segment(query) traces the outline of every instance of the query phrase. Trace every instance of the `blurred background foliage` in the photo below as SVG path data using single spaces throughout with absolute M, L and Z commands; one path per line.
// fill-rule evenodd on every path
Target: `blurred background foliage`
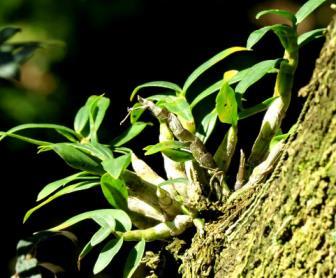
M 48 42 L 21 68 L 21 77 L 19 81 L 0 81 L 0 129 L 4 130 L 21 123 L 34 122 L 51 122 L 71 125 L 75 111 L 83 104 L 89 95 L 105 93 L 111 100 L 110 116 L 105 124 L 104 136 L 117 135 L 123 127 L 119 127 L 119 122 L 125 117 L 130 92 L 138 84 L 154 80 L 167 80 L 181 84 L 191 71 L 201 63 L 224 48 L 235 45 L 244 45 L 248 34 L 258 27 L 279 21 L 275 16 L 264 17 L 262 21 L 257 21 L 253 18 L 257 10 L 268 8 L 290 9 L 295 12 L 304 1 L 277 1 L 238 0 L 234 1 L 214 0 L 209 1 L 173 0 L 0 0 L 0 27 L 9 26 L 21 27 L 23 31 L 15 36 L 12 41 L 39 41 Z M 69 171 L 66 167 L 51 155 L 36 156 L 33 147 L 11 140 L 7 143 L 1 143 L 0 150 L 2 157 L 2 196 L 9 201 L 7 205 L 2 204 L 6 212 L 4 221 L 6 228 L 3 236 L 6 240 L 5 258 L 0 277 L 8 277 L 9 260 L 14 261 L 16 241 L 36 230 L 47 227 L 64 218 L 61 213 L 72 215 L 84 207 L 88 209 L 106 205 L 99 197 L 90 193 L 85 199 L 65 199 L 40 213 L 29 223 L 22 226 L 21 221 L 25 211 L 31 207 L 39 188 L 52 180 L 66 175 Z M 243 67 L 260 59 L 271 59 L 282 55 L 280 46 L 274 36 L 268 35 L 266 40 L 257 47 L 257 52 L 231 58 L 225 63 L 210 71 L 196 87 L 195 92 L 221 77 L 224 70 Z M 309 80 L 322 40 L 307 46 L 301 53 L 301 66 L 297 75 L 296 91 Z M 301 30 L 305 31 L 320 26 L 326 26 L 333 14 L 327 4 L 306 21 Z M 271 93 L 264 85 L 254 87 L 255 93 L 251 99 L 253 104 Z M 243 124 L 241 129 L 246 138 L 254 136 L 255 131 L 250 128 L 259 117 Z M 294 122 L 303 100 L 294 100 L 294 107 L 290 113 Z M 139 140 L 148 140 L 156 137 L 156 132 L 152 131 L 154 137 L 143 135 Z M 50 134 L 39 131 L 38 135 L 50 136 Z

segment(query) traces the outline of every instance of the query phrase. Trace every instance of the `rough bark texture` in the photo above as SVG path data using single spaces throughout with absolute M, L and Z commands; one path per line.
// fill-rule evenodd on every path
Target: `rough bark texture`
M 283 156 L 276 169 L 268 181 L 251 189 L 240 199 L 225 206 L 225 215 L 217 221 L 206 225 L 206 237 L 195 236 L 190 247 L 182 258 L 181 272 L 184 277 L 317 277 L 336 277 L 336 88 L 336 20 L 333 20 L 328 30 L 327 39 L 323 48 L 310 84 L 300 92 L 309 96 L 300 118 L 298 131 L 290 138 Z

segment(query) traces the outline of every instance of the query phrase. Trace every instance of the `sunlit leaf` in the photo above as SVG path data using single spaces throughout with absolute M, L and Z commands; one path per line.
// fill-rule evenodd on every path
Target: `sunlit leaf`
M 236 93 L 243 94 L 245 93 L 248 88 L 259 80 L 263 77 L 272 69 L 274 69 L 281 59 L 276 59 L 274 60 L 268 60 L 260 62 L 249 68 L 249 69 L 245 74 L 245 75 L 242 79 L 237 85 L 235 89 Z
M 297 24 L 301 23 L 301 22 L 315 10 L 325 2 L 328 0 L 309 0 L 303 5 L 301 7 L 297 12 L 295 15 L 297 20 Z
M 110 263 L 113 260 L 114 256 L 118 253 L 122 246 L 123 242 L 123 238 L 121 236 L 120 238 L 111 240 L 105 245 L 100 253 L 96 262 L 93 269 L 93 274 L 97 274 L 106 268 Z
M 45 186 L 39 193 L 36 201 L 39 201 L 43 199 L 51 194 L 60 188 L 64 186 L 73 181 L 80 180 L 91 180 L 98 179 L 98 177 L 91 176 L 87 175 L 89 174 L 84 172 L 80 172 L 75 174 L 74 174 L 64 178 L 50 183 Z
M 143 239 L 137 243 L 131 250 L 128 256 L 125 266 L 123 276 L 125 278 L 131 278 L 134 273 L 139 265 L 143 256 L 145 248 L 145 243 L 146 243 L 144 239 Z
M 323 37 L 326 30 L 326 28 L 319 28 L 321 29 L 317 29 L 301 34 L 298 39 L 298 44 L 300 47 L 308 43 L 313 40 Z
M 113 140 L 111 143 L 112 146 L 119 147 L 125 144 L 134 138 L 138 135 L 143 131 L 145 127 L 149 125 L 149 123 L 141 122 L 134 122 L 131 126 L 124 131 L 121 135 L 114 139 Z
M 111 158 L 102 162 L 102 165 L 105 171 L 110 174 L 113 178 L 118 179 L 121 173 L 127 168 L 131 161 L 131 155 L 129 154 L 124 154 L 126 155 L 122 155 L 116 158 Z
M 151 88 L 149 87 L 156 88 L 163 88 L 171 90 L 178 93 L 181 93 L 182 89 L 176 84 L 171 82 L 163 81 L 155 81 L 151 82 L 145 83 L 136 87 L 133 91 L 130 97 L 131 102 L 132 101 L 134 97 L 138 92 L 140 89 L 147 88 Z
M 227 81 L 224 81 L 220 90 L 216 98 L 216 109 L 218 116 L 219 120 L 224 123 L 231 124 L 234 126 L 238 125 L 237 124 L 238 118 L 238 107 L 236 99 L 234 90 L 231 88 Z
M 107 200 L 113 207 L 118 208 L 125 210 L 127 210 L 127 205 L 128 193 L 126 185 L 124 181 L 120 179 L 116 179 L 112 177 L 112 176 L 108 174 L 104 174 L 101 179 L 101 184 L 102 190 L 104 195 Z
M 278 98 L 279 97 L 271 97 L 260 103 L 254 106 L 243 110 L 239 112 L 238 116 L 239 120 L 241 120 L 252 116 L 256 114 L 264 111 L 272 104 L 274 100 Z
M 290 12 L 285 10 L 275 9 L 268 9 L 270 10 L 265 10 L 260 12 L 256 15 L 256 19 L 258 19 L 263 16 L 265 15 L 272 14 L 278 15 L 287 19 L 291 21 L 293 25 L 293 27 L 296 23 L 296 18 L 294 14 Z
M 226 49 L 217 54 L 201 65 L 192 72 L 185 82 L 183 89 L 184 94 L 186 93 L 188 89 L 197 78 L 210 68 L 216 64 L 232 54 L 240 51 L 244 51 L 249 50 L 244 47 L 233 47 Z
M 154 145 L 150 145 L 144 148 L 145 151 L 146 149 L 145 155 L 150 155 L 155 154 L 155 153 L 164 151 L 168 149 L 177 149 L 186 148 L 186 146 L 184 143 L 177 141 L 164 141 Z
M 59 197 L 60 197 L 64 195 L 76 192 L 85 190 L 90 189 L 99 185 L 99 182 L 89 182 L 86 181 L 82 182 L 70 185 L 58 191 L 53 195 L 48 198 L 36 206 L 27 211 L 24 217 L 23 223 L 24 222 L 26 222 L 31 215 L 36 211 L 47 204 Z
M 90 241 L 91 246 L 93 247 L 104 241 L 111 233 L 112 231 L 110 227 L 108 226 L 101 226 L 101 227 L 92 237 Z

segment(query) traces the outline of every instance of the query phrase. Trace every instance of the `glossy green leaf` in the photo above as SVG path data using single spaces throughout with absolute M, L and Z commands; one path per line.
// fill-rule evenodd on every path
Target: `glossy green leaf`
M 256 19 L 258 19 L 263 16 L 265 15 L 272 14 L 278 15 L 287 19 L 291 21 L 293 25 L 293 27 L 296 23 L 296 18 L 294 14 L 290 12 L 285 10 L 275 9 L 268 9 L 270 10 L 265 10 L 260 12 L 256 15 Z
M 83 172 L 79 172 L 79 173 L 74 174 L 59 180 L 50 183 L 45 186 L 39 193 L 36 201 L 39 201 L 43 199 L 51 194 L 60 188 L 68 184 L 73 181 L 82 180 L 89 180 L 91 181 L 99 178 L 94 176 L 89 176 L 88 173 Z
M 220 90 L 216 98 L 216 109 L 218 116 L 219 120 L 224 123 L 230 124 L 234 126 L 238 125 L 237 124 L 238 118 L 238 105 L 236 99 L 234 90 L 231 88 L 227 81 L 224 81 Z
M 163 141 L 165 142 L 161 142 L 154 145 L 150 145 L 144 148 L 145 151 L 146 149 L 145 155 L 150 155 L 167 150 L 168 149 L 177 149 L 186 148 L 186 146 L 184 143 L 177 141 Z
M 78 135 L 71 129 L 61 125 L 53 124 L 37 123 L 33 123 L 31 124 L 25 124 L 19 125 L 13 128 L 8 130 L 6 133 L 6 135 L 2 135 L 0 138 L 0 141 L 7 135 L 11 134 L 16 133 L 19 131 L 30 129 L 52 129 L 58 132 L 68 138 L 65 134 L 70 134 L 71 136 L 76 138 Z
M 51 144 L 42 148 L 41 151 L 53 150 L 70 166 L 75 169 L 85 171 L 96 174 L 101 174 L 104 172 L 102 167 L 99 162 L 97 162 L 94 158 L 90 156 L 78 149 L 73 144 L 69 143 L 58 143 L 56 144 Z
M 121 135 L 114 139 L 113 140 L 111 143 L 112 146 L 119 147 L 125 144 L 136 137 L 137 136 L 145 129 L 145 127 L 149 125 L 149 123 L 141 122 L 134 122 L 131 126 L 124 131 Z
M 239 112 L 238 116 L 239 120 L 241 120 L 252 116 L 256 114 L 264 111 L 268 109 L 268 107 L 272 104 L 274 100 L 278 98 L 279 97 L 271 97 L 260 103 L 254 106 L 243 110 Z
M 116 158 L 111 158 L 102 162 L 102 165 L 105 171 L 111 175 L 114 179 L 118 179 L 122 172 L 127 168 L 131 161 L 131 155 L 129 154 L 124 154 L 126 155 L 122 155 Z
M 323 37 L 326 30 L 326 28 L 319 28 L 321 29 L 317 29 L 301 34 L 298 39 L 298 43 L 299 47 L 300 47 L 308 43 L 313 40 Z
M 128 256 L 125 266 L 123 276 L 125 278 L 131 278 L 134 273 L 139 265 L 144 254 L 146 241 L 143 239 L 137 243 L 131 250 Z
M 36 206 L 27 211 L 27 212 L 24 217 L 23 222 L 26 222 L 31 215 L 36 211 L 47 204 L 59 197 L 63 196 L 64 195 L 76 192 L 85 190 L 90 189 L 99 185 L 99 182 L 88 182 L 84 181 L 86 182 L 82 182 L 70 185 L 58 191 L 53 195 L 48 198 Z
M 245 51 L 249 49 L 247 49 L 243 47 L 232 47 L 222 51 L 214 56 L 194 70 L 187 79 L 183 87 L 183 91 L 185 95 L 188 89 L 197 78 L 203 74 L 203 73 L 216 64 L 232 54 L 241 51 Z
M 260 62 L 249 68 L 249 69 L 245 74 L 245 75 L 242 79 L 237 85 L 235 89 L 236 93 L 240 94 L 244 94 L 249 87 L 258 81 L 267 74 L 270 70 L 274 69 L 281 59 L 276 59 L 274 60 L 268 60 Z
M 217 120 L 218 115 L 217 114 L 216 109 L 214 109 L 202 119 L 201 123 L 201 127 L 199 131 L 198 129 L 197 135 L 200 139 L 201 141 L 205 143 L 209 138 L 215 127 Z
M 108 266 L 115 256 L 120 250 L 123 244 L 123 239 L 121 236 L 120 238 L 111 240 L 105 245 L 100 253 L 96 262 L 93 269 L 93 274 L 97 274 L 103 270 Z
M 111 233 L 112 232 L 111 227 L 107 226 L 101 226 L 101 227 L 92 237 L 90 241 L 91 246 L 93 247 L 104 241 Z
M 156 88 L 163 88 L 171 90 L 179 94 L 180 92 L 181 94 L 182 90 L 177 84 L 171 82 L 163 81 L 155 81 L 151 82 L 145 83 L 136 87 L 133 91 L 130 97 L 131 102 L 132 101 L 134 97 L 138 92 L 140 89 L 153 87 Z
M 0 29 L 0 44 L 4 43 L 6 41 L 12 37 L 16 34 L 21 31 L 21 29 L 16 27 L 5 27 Z
M 119 210 L 115 209 L 100 209 L 98 210 L 90 211 L 79 214 L 54 227 L 48 230 L 51 231 L 57 231 L 65 229 L 78 223 L 85 220 L 92 220 L 99 224 L 103 222 L 104 224 L 108 222 L 110 227 L 115 227 L 115 221 L 116 215 L 120 215 L 126 214 L 126 218 L 127 216 L 128 218 L 127 214 L 122 211 L 120 214 Z
M 128 206 L 127 205 L 128 193 L 126 185 L 124 181 L 120 179 L 116 179 L 112 177 L 112 176 L 108 174 L 104 174 L 101 179 L 101 184 L 102 190 L 104 195 L 107 200 L 113 207 L 122 209 L 123 210 L 127 210 Z
M 301 23 L 301 22 L 315 10 L 325 2 L 328 0 L 309 0 L 299 9 L 295 15 L 297 20 L 297 24 Z
M 163 150 L 162 153 L 172 160 L 178 162 L 185 162 L 193 159 L 193 156 L 191 152 L 177 149 L 165 149 L 167 150 Z

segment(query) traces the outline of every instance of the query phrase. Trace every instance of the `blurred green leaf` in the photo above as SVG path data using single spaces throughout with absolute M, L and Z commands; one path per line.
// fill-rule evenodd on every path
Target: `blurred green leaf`
M 301 22 L 315 10 L 325 2 L 328 0 L 309 0 L 299 9 L 295 15 L 297 20 L 297 24 L 301 23 Z
M 183 90 L 176 84 L 171 82 L 163 81 L 155 81 L 151 82 L 148 82 L 143 84 L 136 87 L 131 94 L 130 99 L 132 101 L 134 97 L 138 92 L 140 89 L 147 88 L 163 88 L 171 90 L 179 94 Z
M 0 45 L 2 44 L 9 39 L 19 32 L 21 31 L 21 29 L 16 27 L 5 27 L 0 29 Z
M 185 82 L 183 87 L 183 91 L 184 95 L 186 93 L 188 89 L 197 78 L 210 68 L 216 64 L 232 54 L 240 51 L 244 51 L 249 50 L 244 47 L 232 47 L 227 49 L 226 49 L 217 54 L 201 65 L 192 72 Z
M 258 19 L 263 16 L 265 15 L 272 14 L 278 15 L 287 19 L 291 21 L 294 27 L 296 23 L 296 18 L 294 14 L 290 12 L 285 10 L 275 9 L 268 9 L 270 10 L 265 10 L 260 12 L 256 15 L 256 19 Z
M 139 266 L 144 253 L 146 241 L 143 239 L 137 243 L 131 250 L 128 257 L 125 265 L 123 277 L 126 278 L 131 278 L 138 266 Z
M 220 90 L 216 98 L 216 109 L 218 116 L 219 120 L 224 123 L 231 124 L 234 126 L 238 125 L 237 124 L 238 118 L 238 105 L 236 99 L 234 90 L 231 88 L 227 81 L 224 81 Z
M 145 151 L 146 149 L 145 155 L 150 155 L 155 154 L 155 153 L 164 151 L 168 149 L 177 149 L 186 148 L 186 144 L 183 143 L 178 141 L 163 141 L 165 142 L 161 142 L 154 145 L 150 145 L 144 148 Z
M 304 33 L 298 37 L 298 43 L 299 47 L 300 47 L 308 43 L 313 40 L 323 37 L 326 30 L 326 28 L 319 28 L 321 29 L 317 29 Z
M 118 253 L 121 248 L 123 244 L 123 239 L 121 236 L 120 238 L 111 240 L 105 245 L 100 253 L 96 262 L 93 269 L 93 274 L 97 274 L 106 268 L 110 263 L 113 259 L 116 254 Z
M 104 174 L 101 179 L 101 184 L 102 190 L 104 195 L 107 200 L 113 207 L 122 209 L 123 210 L 127 210 L 128 206 L 127 204 L 128 194 L 127 188 L 125 183 L 123 180 L 114 178 L 108 174 Z
M 138 135 L 143 131 L 146 126 L 150 125 L 150 123 L 140 122 L 135 122 L 121 134 L 121 135 L 114 139 L 113 140 L 111 143 L 112 146 L 119 147 L 125 144 L 136 137 Z
M 254 106 L 243 110 L 239 112 L 238 116 L 239 120 L 241 120 L 252 116 L 256 114 L 264 111 L 272 104 L 274 100 L 278 98 L 277 96 L 275 97 L 273 97 L 269 98 L 262 102 Z

